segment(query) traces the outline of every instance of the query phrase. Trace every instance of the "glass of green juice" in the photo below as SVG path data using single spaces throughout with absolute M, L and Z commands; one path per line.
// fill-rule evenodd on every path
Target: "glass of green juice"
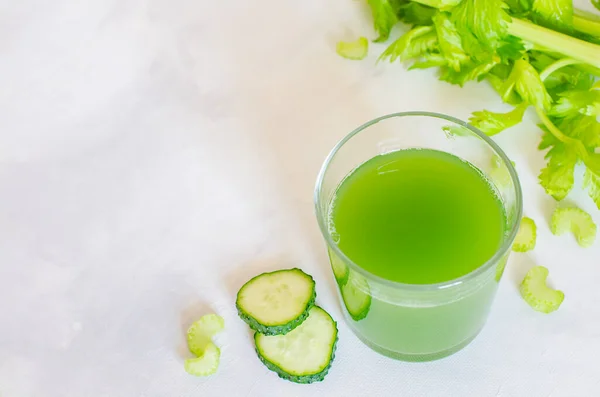
M 326 243 L 344 314 L 351 329 L 366 344 L 374 350 L 390 357 L 407 361 L 430 361 L 450 355 L 468 345 L 484 326 L 522 216 L 522 195 L 517 175 L 508 157 L 489 137 L 468 124 L 450 116 L 426 112 L 404 112 L 380 117 L 359 127 L 339 142 L 326 159 L 318 178 L 315 193 L 316 215 Z

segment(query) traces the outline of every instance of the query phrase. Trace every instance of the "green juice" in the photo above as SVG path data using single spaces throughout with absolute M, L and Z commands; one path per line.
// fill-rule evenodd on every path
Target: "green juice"
M 330 209 L 330 231 L 341 251 L 356 264 L 371 273 L 384 279 L 406 284 L 420 285 L 440 283 L 456 279 L 470 273 L 488 261 L 501 246 L 506 230 L 506 218 L 503 204 L 492 185 L 477 168 L 453 155 L 431 149 L 407 149 L 377 156 L 364 163 L 347 176 L 338 187 Z M 350 312 L 351 325 L 360 329 L 360 333 L 368 337 L 370 346 L 383 352 L 403 352 L 400 358 L 419 360 L 430 359 L 449 354 L 467 344 L 477 333 L 483 324 L 497 285 L 494 280 L 478 285 L 464 296 L 449 296 L 439 302 L 398 303 L 380 291 L 369 297 L 361 296 L 372 292 L 368 282 L 355 271 L 343 268 L 350 273 L 350 286 L 346 277 L 337 279 L 341 288 L 345 285 L 342 297 L 348 309 L 357 301 L 369 299 L 367 315 Z M 343 273 L 334 266 L 339 262 L 330 251 L 336 276 Z

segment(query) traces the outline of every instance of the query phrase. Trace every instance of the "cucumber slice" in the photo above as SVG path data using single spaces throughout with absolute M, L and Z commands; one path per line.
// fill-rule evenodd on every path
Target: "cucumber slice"
M 223 318 L 215 314 L 209 314 L 202 317 L 197 321 L 191 325 L 187 332 L 187 340 L 189 351 L 198 356 L 202 356 L 208 344 L 211 343 L 212 337 L 224 329 L 224 322 Z
M 348 280 L 346 284 L 340 287 L 342 299 L 348 312 L 353 320 L 359 321 L 365 318 L 370 310 L 371 302 L 370 288 L 366 279 L 355 271 L 349 271 Z
M 570 231 L 573 233 L 579 245 L 583 247 L 590 247 L 594 242 L 596 237 L 597 227 L 592 218 L 588 213 L 579 208 L 573 207 L 569 208 L 557 208 L 553 214 L 551 224 L 551 230 L 553 234 L 560 235 Z
M 512 250 L 516 252 L 526 252 L 531 250 L 535 247 L 536 241 L 536 232 L 537 230 L 535 222 L 530 218 L 524 216 L 521 221 L 519 229 L 513 245 Z
M 337 324 L 327 312 L 318 306 L 314 306 L 310 309 L 308 318 L 296 329 L 284 335 L 267 336 L 257 332 L 254 337 L 256 349 L 259 358 L 269 370 L 276 372 L 282 378 L 293 382 L 306 384 L 321 381 L 326 377 L 334 358 L 338 334 Z
M 269 273 L 264 273 L 253 278 L 243 285 L 237 295 L 236 304 L 239 316 L 254 330 L 266 335 L 281 335 L 289 332 L 300 325 L 308 316 L 309 310 L 314 304 L 316 297 L 315 280 L 298 268 L 293 269 L 281 270 Z
M 544 313 L 549 313 L 558 309 L 564 300 L 564 293 L 561 291 L 552 289 L 546 285 L 546 281 L 548 274 L 548 269 L 542 266 L 536 266 L 531 269 L 528 272 L 520 286 L 520 291 L 523 298 L 534 310 Z
M 206 346 L 202 356 L 195 358 L 185 360 L 185 364 L 184 365 L 185 371 L 194 376 L 206 376 L 214 374 L 218 368 L 220 360 L 220 349 L 210 341 Z
M 337 282 L 341 286 L 345 285 L 348 280 L 349 273 L 349 269 L 347 265 L 333 252 L 329 249 L 329 256 L 332 269 Z

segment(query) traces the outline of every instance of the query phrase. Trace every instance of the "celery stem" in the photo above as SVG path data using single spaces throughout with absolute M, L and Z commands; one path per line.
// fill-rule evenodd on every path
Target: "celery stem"
M 509 33 L 531 43 L 542 46 L 552 51 L 560 53 L 568 57 L 591 65 L 600 68 L 600 46 L 581 40 L 577 39 L 550 29 L 545 28 L 523 20 L 513 18 L 512 22 L 509 26 Z
M 535 107 L 536 113 L 543 123 L 552 134 L 563 143 L 571 143 L 576 140 L 563 134 L 552 122 L 545 113 L 544 110 L 538 107 Z
M 573 25 L 576 30 L 596 37 L 600 37 L 600 19 L 597 15 L 576 9 L 573 16 Z
M 549 65 L 540 73 L 540 77 L 542 81 L 543 81 L 554 72 L 560 68 L 575 64 L 581 63 L 581 61 L 569 58 L 565 58 L 558 60 L 553 63 Z

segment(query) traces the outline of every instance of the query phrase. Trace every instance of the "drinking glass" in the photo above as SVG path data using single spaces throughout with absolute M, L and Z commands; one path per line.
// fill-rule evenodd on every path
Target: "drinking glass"
M 515 169 L 506 155 L 488 136 L 468 124 L 453 117 L 441 114 L 416 111 L 390 114 L 370 121 L 354 130 L 337 144 L 326 159 L 319 174 L 315 191 L 315 202 L 317 219 L 326 243 L 333 272 L 336 277 L 341 305 L 348 324 L 357 337 L 373 350 L 390 357 L 407 361 L 430 361 L 450 355 L 468 345 L 481 330 L 487 318 L 522 216 L 522 193 Z M 447 152 L 471 163 L 495 186 L 504 207 L 507 225 L 500 246 L 491 258 L 471 272 L 459 278 L 434 284 L 405 284 L 385 279 L 366 271 L 347 257 L 336 243 L 337 237 L 331 224 L 330 209 L 336 190 L 345 177 L 359 166 L 377 155 L 410 148 L 424 148 Z M 346 304 L 350 300 L 365 302 L 366 311 L 359 316 L 349 314 Z M 341 288 L 346 292 L 342 297 Z

